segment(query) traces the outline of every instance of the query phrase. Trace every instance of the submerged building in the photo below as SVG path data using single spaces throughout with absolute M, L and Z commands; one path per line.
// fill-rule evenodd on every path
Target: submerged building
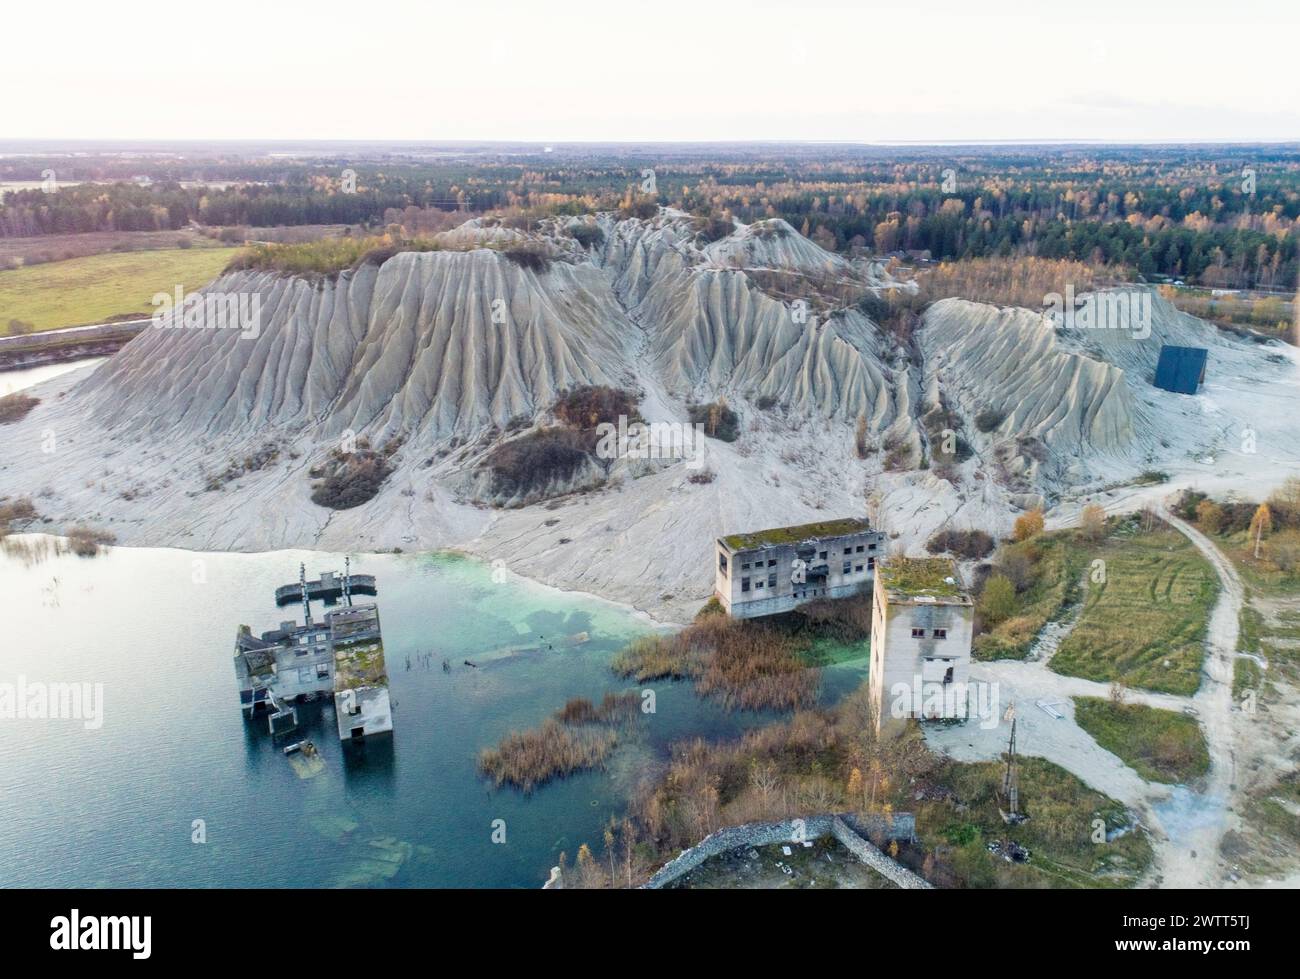
M 725 536 L 716 540 L 715 594 L 725 610 L 734 618 L 751 618 L 787 612 L 805 602 L 819 598 L 845 598 L 859 593 L 873 582 L 877 558 L 884 556 L 885 534 L 872 530 L 864 518 L 846 518 Z
M 911 718 L 964 718 L 968 716 L 968 678 L 973 636 L 974 603 L 962 584 L 955 564 L 949 559 L 894 558 L 883 562 L 876 570 L 873 597 L 869 683 L 878 733 L 895 733 Z
M 394 730 L 378 608 L 374 603 L 353 605 L 349 574 L 340 579 L 332 573 L 315 582 L 307 582 L 302 568 L 297 589 L 303 605 L 304 622 L 283 621 L 278 628 L 255 637 L 247 625 L 241 625 L 237 634 L 234 661 L 241 706 L 247 718 L 265 712 L 272 734 L 297 727 L 296 703 L 324 696 L 333 696 L 340 740 L 352 740 Z M 325 612 L 322 623 L 313 621 L 310 605 L 311 597 L 330 591 L 337 580 L 344 606 Z M 373 594 L 373 578 L 368 579 L 368 590 Z M 278 596 L 293 585 L 276 590 Z

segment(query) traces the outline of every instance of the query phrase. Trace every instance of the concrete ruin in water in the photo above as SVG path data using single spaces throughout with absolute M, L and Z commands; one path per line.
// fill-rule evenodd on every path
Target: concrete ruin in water
M 296 704 L 332 694 L 340 740 L 348 741 L 393 731 L 392 713 L 378 609 L 375 603 L 353 604 L 353 593 L 376 594 L 373 576 L 327 573 L 314 581 L 307 581 L 304 567 L 300 567 L 300 582 L 276 589 L 277 603 L 301 600 L 304 622 L 282 621 L 279 627 L 255 637 L 248 625 L 240 625 L 233 659 L 242 708 L 247 719 L 264 713 L 272 735 L 297 727 Z M 325 612 L 322 622 L 313 621 L 311 599 L 342 600 L 342 606 Z

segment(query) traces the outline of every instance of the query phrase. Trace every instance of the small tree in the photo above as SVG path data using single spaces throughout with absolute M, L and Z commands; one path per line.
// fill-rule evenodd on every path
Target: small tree
M 1013 535 L 1016 542 L 1028 540 L 1043 532 L 1045 524 L 1042 508 L 1036 508 L 1025 513 L 1015 521 Z
M 1300 477 L 1292 476 L 1286 479 L 1281 486 L 1274 492 L 1269 501 L 1280 514 L 1290 518 L 1283 523 L 1292 523 L 1300 512 Z
M 1080 526 L 1082 535 L 1089 542 L 1096 543 L 1104 538 L 1106 530 L 1106 515 L 1104 509 L 1096 504 L 1090 504 L 1082 510 Z
M 1217 534 L 1222 526 L 1224 514 L 1222 509 L 1211 500 L 1207 499 L 1201 501 L 1196 508 L 1197 523 L 1204 532 L 1211 534 Z
M 985 621 L 992 625 L 999 623 L 1012 615 L 1016 607 L 1016 597 L 1015 586 L 1008 578 L 1000 574 L 994 574 L 986 581 L 981 598 L 980 612 Z
M 865 801 L 864 789 L 865 789 L 863 776 L 859 768 L 855 767 L 851 770 L 846 789 L 846 795 L 851 804 L 856 806 L 859 800 Z
M 1248 538 L 1253 538 L 1255 542 L 1254 556 L 1257 560 L 1260 556 L 1260 551 L 1263 538 L 1272 533 L 1272 519 L 1271 512 L 1267 503 L 1261 503 L 1257 508 L 1252 518 L 1248 533 Z

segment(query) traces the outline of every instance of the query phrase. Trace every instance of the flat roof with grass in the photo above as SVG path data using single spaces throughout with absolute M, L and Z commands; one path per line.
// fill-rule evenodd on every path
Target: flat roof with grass
M 799 543 L 804 540 L 839 537 L 866 532 L 871 529 L 868 520 L 864 518 L 841 518 L 837 519 L 731 535 L 720 538 L 720 542 L 732 552 L 764 547 Z
M 877 564 L 876 573 L 883 587 L 893 600 L 902 601 L 930 598 L 944 601 L 948 604 L 970 604 L 970 599 L 963 588 L 954 561 L 944 558 L 904 558 L 889 558 Z

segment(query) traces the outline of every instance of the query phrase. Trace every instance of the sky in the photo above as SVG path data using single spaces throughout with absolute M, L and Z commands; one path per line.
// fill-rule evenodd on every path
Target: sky
M 172 2 L 79 3 L 63 6 L 12 4 L 0 19 L 6 57 L 0 61 L 0 139 L 109 139 L 660 141 L 788 140 L 865 142 L 1042 140 L 1121 141 L 1300 140 L 1300 3 L 1295 0 L 1100 0 L 1051 10 L 1050 0 L 925 0 L 921 3 L 647 2 L 498 3 L 468 0 L 450 8 L 426 2 Z

